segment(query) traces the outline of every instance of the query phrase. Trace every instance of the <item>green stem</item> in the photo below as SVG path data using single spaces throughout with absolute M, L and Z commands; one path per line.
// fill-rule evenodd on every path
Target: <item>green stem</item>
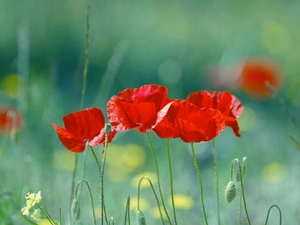
M 76 197 L 78 200 L 78 196 L 77 194 L 79 185 L 84 182 L 87 186 L 91 202 L 93 217 L 94 225 L 97 225 L 95 213 L 95 209 L 93 200 L 92 193 L 90 186 L 87 180 L 83 180 L 79 181 L 79 182 L 76 187 L 75 195 L 75 199 Z
M 239 219 L 239 225 L 242 225 L 242 193 L 240 190 L 240 196 L 239 200 L 240 198 L 239 205 L 239 210 L 238 215 L 239 213 L 238 221 Z
M 104 150 L 102 162 L 102 166 L 100 175 L 100 179 L 101 197 L 101 225 L 103 225 L 103 219 L 105 216 L 106 225 L 108 222 L 106 211 L 105 205 L 104 192 L 104 176 L 105 170 L 106 158 L 107 150 L 108 138 L 108 134 L 106 134 L 105 137 Z
M 62 218 L 62 210 L 60 206 L 59 210 L 60 224 L 61 225 L 63 225 Z
M 41 205 L 43 206 L 37 205 L 37 206 L 40 210 L 46 217 L 49 222 L 53 225 L 57 225 L 57 224 L 48 212 L 48 211 L 45 204 L 42 202 Z
M 149 132 L 147 132 L 147 135 L 150 146 L 152 153 L 155 165 L 156 170 L 157 180 L 158 188 L 162 204 L 166 215 L 168 220 L 169 224 L 172 224 L 168 213 L 166 208 L 165 203 L 162 192 L 160 181 L 160 175 L 158 165 L 156 154 L 154 149 L 153 145 Z
M 104 221 L 104 215 L 105 213 L 106 223 L 108 223 L 106 216 L 105 208 L 104 197 L 104 189 L 103 185 L 104 181 L 104 166 L 103 164 L 105 164 L 106 150 L 104 150 L 104 155 L 102 163 L 102 168 L 101 167 L 98 159 L 94 150 L 92 146 L 90 146 L 92 153 L 96 161 L 100 176 L 100 193 L 101 211 L 101 225 L 103 225 Z
M 246 215 L 247 220 L 249 225 L 251 225 L 250 218 L 248 213 L 246 201 L 245 196 L 243 182 L 243 174 L 242 169 L 240 163 L 238 159 L 235 159 L 236 162 L 238 166 L 240 181 L 241 191 L 244 207 L 244 208 Z
M 267 225 L 270 212 L 273 207 L 276 207 L 278 209 L 279 215 L 279 224 L 281 225 L 282 223 L 282 213 L 280 207 L 276 205 L 272 205 L 269 209 L 267 215 L 265 225 Z
M 86 38 L 85 53 L 84 62 L 83 79 L 82 92 L 81 96 L 80 109 L 82 109 L 84 105 L 84 101 L 86 90 L 87 77 L 89 61 L 88 55 L 89 57 L 89 29 L 90 31 L 89 16 L 90 6 L 88 5 L 86 13 L 86 29 L 87 27 L 86 34 Z
M 171 197 L 173 213 L 175 224 L 176 225 L 177 225 L 176 211 L 175 206 L 174 197 L 173 182 L 172 165 L 171 159 L 170 144 L 170 139 L 168 139 L 167 142 L 168 158 L 169 169 L 170 177 L 170 181 Z
M 208 224 L 205 208 L 204 201 L 204 197 L 202 181 L 200 171 L 198 166 L 197 159 L 195 154 L 194 145 L 192 142 L 191 145 L 192 153 L 194 164 L 196 171 L 199 183 L 200 189 L 201 203 L 202 207 L 203 217 L 205 224 L 208 225 Z
M 128 196 L 126 204 L 125 216 L 124 221 L 124 225 L 128 224 L 127 223 L 127 219 L 129 224 L 130 225 L 130 196 Z
M 216 189 L 215 188 L 216 194 L 217 209 L 218 221 L 218 225 L 222 224 L 221 223 L 220 216 L 220 211 L 219 194 L 219 179 L 218 166 L 218 162 L 216 148 L 215 139 L 212 140 L 213 148 L 212 147 L 213 151 L 214 159 L 215 175 Z
M 80 109 L 82 109 L 84 105 L 84 101 L 86 90 L 87 77 L 89 60 L 88 61 L 89 49 L 89 31 L 90 27 L 89 22 L 89 11 L 90 7 L 88 4 L 86 15 L 86 28 L 87 26 L 86 34 L 86 38 L 85 55 L 84 64 L 83 77 L 83 81 L 81 98 L 80 105 Z M 75 182 L 76 173 L 78 164 L 78 154 L 75 154 L 75 167 L 73 171 L 72 178 L 71 190 L 71 194 L 70 207 L 72 204 L 74 192 Z M 71 217 L 71 209 L 70 211 L 70 219 Z
M 84 151 L 83 154 L 83 164 L 81 176 L 80 180 L 83 180 L 85 172 L 86 166 L 86 159 L 88 151 Z M 78 192 L 78 196 L 77 194 L 78 198 L 79 198 L 81 194 L 81 187 Z M 86 148 L 87 150 L 87 145 Z
M 94 157 L 96 161 L 97 166 L 99 171 L 100 174 L 101 172 L 101 168 L 100 163 L 93 148 L 91 145 L 90 148 Z
M 138 185 L 138 189 L 137 206 L 137 210 L 140 211 L 140 189 L 141 183 L 144 179 L 148 180 L 149 184 L 150 184 L 151 188 L 156 200 L 160 215 L 161 219 L 163 225 L 165 224 L 164 221 L 162 214 L 160 205 L 158 197 L 156 193 L 153 185 L 151 181 L 148 177 L 145 176 L 141 178 Z
M 70 220 L 71 222 L 72 214 L 71 207 L 72 205 L 74 193 L 75 183 L 75 179 L 77 170 L 78 162 L 78 154 L 75 154 L 75 158 L 74 167 L 72 175 L 71 191 L 70 203 L 70 207 L 69 214 Z

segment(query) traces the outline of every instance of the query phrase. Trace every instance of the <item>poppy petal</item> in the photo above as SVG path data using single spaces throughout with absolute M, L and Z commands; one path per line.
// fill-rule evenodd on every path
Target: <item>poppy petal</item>
M 223 115 L 218 111 L 213 109 L 207 108 L 200 108 L 191 103 L 187 101 L 181 100 L 176 101 L 172 102 L 168 110 L 162 113 L 159 117 L 159 121 L 154 127 L 154 131 L 159 137 L 164 138 L 174 138 L 179 137 L 185 142 L 195 142 L 206 141 L 210 140 L 218 135 L 225 127 Z
M 269 88 L 266 84 L 268 83 L 273 86 L 277 90 L 281 89 L 282 83 L 282 75 L 280 70 L 277 64 L 269 59 L 260 57 L 256 58 L 248 59 L 243 63 L 241 72 L 238 81 L 241 87 L 247 94 L 255 99 L 260 100 L 271 98 L 272 94 Z
M 108 118 L 112 126 L 118 131 L 125 131 L 134 128 L 140 127 L 148 122 L 153 118 L 153 115 L 156 115 L 155 105 L 150 102 L 132 103 L 125 102 L 116 96 L 114 96 L 107 102 L 107 110 Z M 155 117 L 154 120 L 155 122 Z
M 149 85 L 144 85 L 139 88 L 130 88 L 126 89 L 121 92 L 118 93 L 119 98 L 123 101 L 134 103 L 143 102 L 150 102 L 154 103 L 155 106 L 157 111 L 163 107 L 163 105 L 167 98 L 168 90 L 166 87 L 158 85 L 152 84 L 147 84 Z
M 100 134 L 94 137 L 89 143 L 90 146 L 97 146 L 101 144 L 104 144 L 105 140 L 105 128 L 103 128 L 100 133 Z M 115 128 L 111 128 L 111 130 L 109 134 L 108 135 L 108 143 L 110 143 L 116 134 L 117 132 L 113 129 Z
M 107 106 L 107 112 L 109 120 L 112 126 L 118 131 L 124 131 L 135 128 L 141 132 L 145 132 L 151 129 L 151 128 L 156 121 L 157 116 L 157 112 L 166 104 L 171 100 L 167 100 L 167 88 L 159 85 L 150 84 L 148 85 L 144 85 L 139 88 L 129 88 L 122 91 L 118 93 L 118 96 L 114 96 L 108 101 Z
M 69 114 L 63 117 L 63 118 L 65 129 L 71 133 L 77 138 L 81 140 L 86 140 L 86 139 L 90 141 L 96 136 L 100 133 L 101 129 L 105 126 L 105 122 L 103 114 L 101 110 L 95 107 L 91 107 L 93 108 L 88 108 L 80 111 Z
M 18 130 L 21 130 L 23 127 L 24 122 L 23 118 L 21 114 L 17 109 L 12 106 L 4 105 L 6 106 L 0 106 L 0 133 L 10 133 L 12 130 L 14 128 Z
M 229 92 L 223 92 L 203 91 L 199 91 L 197 92 L 192 93 L 187 97 L 187 101 L 191 102 L 192 103 L 201 108 L 205 107 L 207 108 L 211 108 L 215 109 L 219 111 L 223 114 L 225 121 L 225 125 L 232 128 L 234 132 L 237 137 L 240 137 L 239 131 L 239 127 L 236 119 L 242 114 L 244 108 L 241 102 L 234 96 Z
M 52 124 L 57 134 L 59 139 L 64 146 L 69 150 L 76 153 L 83 152 L 85 149 L 85 142 L 81 140 L 76 137 L 71 133 L 63 128 L 55 124 Z

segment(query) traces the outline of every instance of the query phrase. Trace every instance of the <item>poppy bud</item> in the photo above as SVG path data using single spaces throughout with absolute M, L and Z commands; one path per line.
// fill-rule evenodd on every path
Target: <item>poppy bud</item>
M 72 203 L 72 208 L 71 206 L 72 214 L 72 218 L 74 218 L 77 222 L 80 218 L 80 205 L 78 200 L 76 199 L 78 198 L 75 198 Z
M 137 225 L 146 225 L 146 222 L 144 214 L 143 215 L 142 211 L 138 210 L 136 214 L 136 219 Z
M 236 195 L 236 189 L 235 184 L 231 181 L 230 181 L 227 186 L 225 190 L 225 197 L 227 202 L 230 203 L 233 201 Z
M 111 124 L 110 123 L 106 123 L 105 126 L 105 134 L 108 135 L 110 134 L 111 128 Z

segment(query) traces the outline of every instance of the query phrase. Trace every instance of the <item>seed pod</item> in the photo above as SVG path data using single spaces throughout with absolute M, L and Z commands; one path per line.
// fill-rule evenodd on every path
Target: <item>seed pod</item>
M 231 181 L 230 181 L 227 186 L 225 190 L 225 197 L 227 202 L 230 203 L 232 202 L 236 195 L 236 189 L 235 184 Z
M 142 211 L 138 210 L 136 214 L 136 219 L 137 225 L 146 225 L 146 222 L 144 214 L 143 215 Z
M 72 211 L 72 218 L 76 220 L 77 222 L 80 218 L 80 205 L 78 200 L 76 199 L 78 198 L 75 198 L 72 203 L 72 209 L 71 207 Z

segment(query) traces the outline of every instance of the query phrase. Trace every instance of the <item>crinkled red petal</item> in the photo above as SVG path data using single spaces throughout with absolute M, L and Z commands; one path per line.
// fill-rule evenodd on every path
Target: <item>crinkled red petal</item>
M 95 107 L 91 107 L 93 108 L 88 108 L 80 111 L 69 114 L 63 117 L 64 125 L 65 125 L 65 129 L 71 133 L 77 138 L 81 140 L 91 140 L 100 133 L 101 129 L 104 128 L 105 124 L 105 120 L 103 114 L 101 110 Z
M 240 137 L 239 131 L 239 127 L 236 119 L 242 114 L 244 108 L 240 101 L 234 96 L 229 92 L 219 92 L 203 91 L 199 91 L 191 94 L 187 97 L 187 101 L 191 102 L 197 106 L 201 108 L 203 107 L 216 109 L 216 110 L 220 111 L 223 115 L 225 120 L 225 125 L 231 127 L 233 130 L 236 136 Z
M 108 118 L 112 126 L 118 131 L 123 131 L 131 129 L 140 127 L 150 121 L 155 121 L 148 125 L 150 127 L 155 123 L 156 117 L 156 111 L 155 106 L 152 102 L 130 103 L 122 101 L 119 97 L 113 95 L 107 104 L 107 112 Z
M 126 89 L 121 92 L 116 96 L 111 97 L 107 104 L 107 112 L 108 118 L 112 126 L 118 131 L 124 131 L 135 128 L 141 132 L 145 132 L 151 129 L 151 128 L 156 122 L 157 113 L 164 105 L 168 103 L 167 94 L 167 88 L 157 85 L 149 84 L 151 85 L 145 85 L 138 88 L 130 88 Z
M 95 137 L 94 139 L 89 142 L 89 145 L 92 146 L 97 146 L 101 144 L 104 144 L 105 142 L 105 128 L 103 128 L 100 133 L 100 134 Z M 113 139 L 117 133 L 112 126 L 110 133 L 108 135 L 108 143 L 110 143 Z
M 159 122 L 155 125 L 153 130 L 159 137 L 164 138 L 173 138 L 180 137 L 183 141 L 188 142 L 195 142 L 206 141 L 210 140 L 218 135 L 225 127 L 223 115 L 219 111 L 212 109 L 204 108 L 200 108 L 189 102 L 181 100 L 176 101 L 172 102 L 167 111 L 165 111 L 158 116 Z
M 164 105 L 167 98 L 168 90 L 166 87 L 158 85 L 152 84 L 148 84 L 150 85 L 144 85 L 139 88 L 129 88 L 122 91 L 118 93 L 118 97 L 123 101 L 133 103 L 148 102 L 152 102 L 156 107 L 156 111 L 159 111 Z
M 71 133 L 63 128 L 55 124 L 52 124 L 57 134 L 59 139 L 64 146 L 69 150 L 76 153 L 83 152 L 85 149 L 85 142 L 81 140 L 76 137 Z

